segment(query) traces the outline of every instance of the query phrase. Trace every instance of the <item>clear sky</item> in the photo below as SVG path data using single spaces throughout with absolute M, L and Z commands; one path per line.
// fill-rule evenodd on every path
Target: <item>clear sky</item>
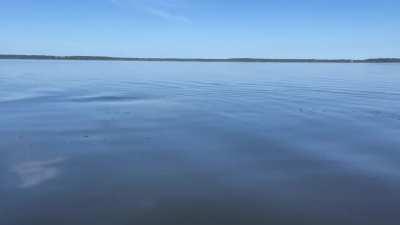
M 0 54 L 96 55 L 142 57 L 207 57 L 211 58 L 226 57 L 300 58 L 358 58 L 381 57 L 400 57 L 400 0 L 395 0 L 0 0 Z

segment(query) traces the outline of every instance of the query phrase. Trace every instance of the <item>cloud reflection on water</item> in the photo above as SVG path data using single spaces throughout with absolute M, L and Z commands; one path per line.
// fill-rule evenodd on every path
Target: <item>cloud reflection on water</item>
M 57 164 L 58 165 L 66 160 L 66 158 L 60 157 L 55 159 L 45 160 L 37 160 L 27 161 L 19 163 L 12 168 L 12 171 L 18 175 L 20 182 L 18 185 L 19 188 L 29 188 L 37 186 L 58 176 L 61 169 L 57 168 Z

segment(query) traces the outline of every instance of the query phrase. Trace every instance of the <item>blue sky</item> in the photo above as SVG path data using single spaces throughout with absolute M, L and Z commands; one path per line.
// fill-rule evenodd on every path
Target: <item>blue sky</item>
M 381 57 L 400 57 L 400 1 L 396 0 L 255 0 L 134 0 L 0 0 L 0 53 L 21 54 L 90 55 L 145 57 L 252 57 L 275 58 L 358 58 Z

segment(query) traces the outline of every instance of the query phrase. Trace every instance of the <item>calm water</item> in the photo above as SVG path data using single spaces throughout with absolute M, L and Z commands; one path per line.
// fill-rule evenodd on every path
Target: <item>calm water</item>
M 398 225 L 400 210 L 400 64 L 269 64 L 191 63 L 80 62 L 56 61 L 4 61 L 0 62 L 0 225 L 7 225 L 195 225 L 276 225 L 323 224 Z

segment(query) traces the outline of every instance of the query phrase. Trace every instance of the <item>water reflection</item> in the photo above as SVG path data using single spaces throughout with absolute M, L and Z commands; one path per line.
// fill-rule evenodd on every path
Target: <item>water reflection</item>
M 398 210 L 400 206 L 400 120 L 400 90 L 399 65 L 363 64 L 255 64 L 88 62 L 39 61 L 0 61 L 0 224 L 11 225 L 60 225 L 161 224 L 182 225 L 315 224 L 397 225 Z
M 16 173 L 20 180 L 18 187 L 23 188 L 29 188 L 41 185 L 43 183 L 55 178 L 59 175 L 60 171 L 57 167 L 58 165 L 66 160 L 66 158 L 54 158 L 56 159 L 44 160 L 29 161 L 18 163 L 17 165 L 13 166 L 12 171 Z

